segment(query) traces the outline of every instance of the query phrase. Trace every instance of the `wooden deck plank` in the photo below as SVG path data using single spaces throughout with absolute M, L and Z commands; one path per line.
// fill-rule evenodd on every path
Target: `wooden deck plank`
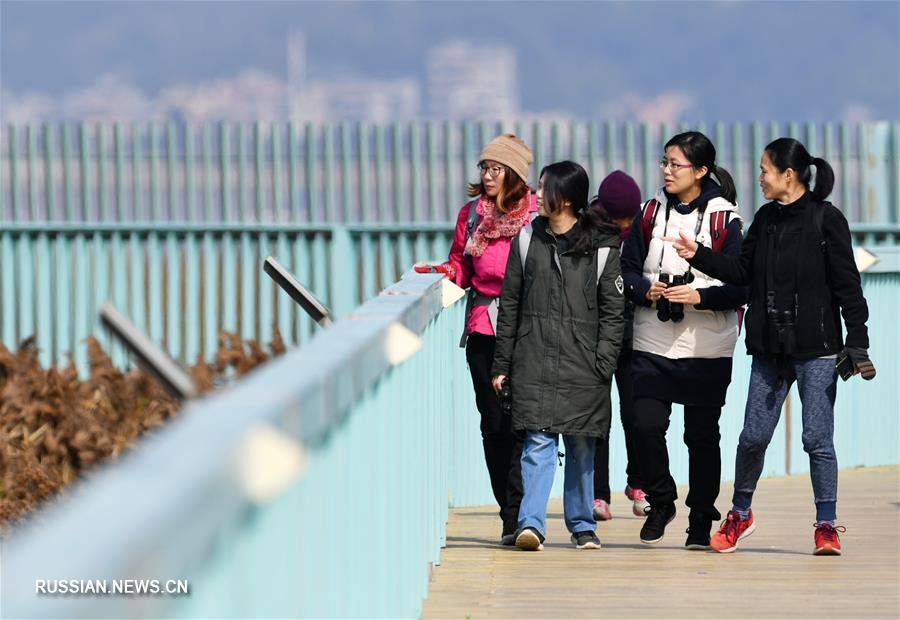
M 816 557 L 812 555 L 814 510 L 809 475 L 762 480 L 753 503 L 759 528 L 736 553 L 688 552 L 683 547 L 688 512 L 679 499 L 678 514 L 660 545 L 642 545 L 637 538 L 643 520 L 630 514 L 630 504 L 620 492 L 613 499 L 613 520 L 597 525 L 604 549 L 577 551 L 570 545 L 562 518 L 561 500 L 551 501 L 548 518 L 548 538 L 543 552 L 529 553 L 496 545 L 500 523 L 492 507 L 451 510 L 446 548 L 442 552 L 442 564 L 436 568 L 423 611 L 424 618 L 642 618 L 646 617 L 841 618 L 900 618 L 900 466 L 845 470 L 840 473 L 838 514 L 847 531 L 841 538 L 845 551 L 842 557 Z M 724 510 L 731 495 L 731 485 L 723 485 L 718 504 Z

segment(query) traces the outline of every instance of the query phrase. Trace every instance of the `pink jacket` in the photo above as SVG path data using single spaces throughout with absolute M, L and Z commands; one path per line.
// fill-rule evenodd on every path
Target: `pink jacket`
M 498 297 L 501 292 L 511 240 L 516 237 L 501 237 L 490 241 L 483 254 L 477 257 L 464 255 L 469 209 L 469 201 L 459 210 L 453 241 L 447 262 L 455 269 L 455 284 L 465 289 L 472 287 L 479 294 L 489 297 Z M 488 316 L 487 306 L 474 305 L 466 319 L 466 334 L 477 333 L 489 335 L 495 335 Z M 535 197 L 532 193 L 530 213 L 537 211 Z M 476 208 L 479 215 L 483 217 L 481 201 Z

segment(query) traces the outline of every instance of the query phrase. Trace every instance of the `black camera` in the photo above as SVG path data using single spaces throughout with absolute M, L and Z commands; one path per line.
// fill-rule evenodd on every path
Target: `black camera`
M 501 383 L 501 388 L 498 396 L 502 413 L 506 415 L 511 415 L 512 407 L 512 402 L 510 380 L 507 376 Z
M 657 316 L 660 321 L 664 322 L 670 320 L 676 323 L 681 322 L 684 318 L 684 307 L 682 303 L 671 302 L 663 296 L 657 302 Z M 666 273 L 660 273 L 659 277 L 659 281 L 667 284 L 667 288 L 670 286 L 678 286 L 691 283 L 694 279 L 693 274 L 689 272 L 682 275 L 670 275 Z
M 778 310 L 775 306 L 775 292 L 770 290 L 767 294 L 767 331 L 769 352 L 776 355 L 791 356 L 796 352 L 796 335 L 795 331 L 796 311 L 795 307 L 788 310 Z

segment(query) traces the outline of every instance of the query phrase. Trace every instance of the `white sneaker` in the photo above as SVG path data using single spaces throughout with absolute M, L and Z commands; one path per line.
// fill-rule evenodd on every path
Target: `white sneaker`
M 612 519 L 611 511 L 608 503 L 601 499 L 595 499 L 593 503 L 593 516 L 596 521 L 607 521 Z
M 649 503 L 646 498 L 646 494 L 643 490 L 638 488 L 634 489 L 626 485 L 625 492 L 626 497 L 633 502 L 632 510 L 634 515 L 640 517 L 646 517 L 647 510 L 649 507 Z

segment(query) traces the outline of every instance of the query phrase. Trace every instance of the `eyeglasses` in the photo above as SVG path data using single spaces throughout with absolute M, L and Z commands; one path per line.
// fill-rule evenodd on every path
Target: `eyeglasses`
M 503 167 L 499 165 L 490 166 L 484 163 L 480 163 L 478 167 L 482 175 L 482 177 L 486 171 L 490 178 L 495 179 L 503 172 Z
M 668 167 L 671 171 L 676 172 L 680 169 L 685 168 L 691 168 L 694 166 L 691 164 L 678 164 L 667 160 L 663 158 L 658 163 L 660 169 L 664 170 Z

